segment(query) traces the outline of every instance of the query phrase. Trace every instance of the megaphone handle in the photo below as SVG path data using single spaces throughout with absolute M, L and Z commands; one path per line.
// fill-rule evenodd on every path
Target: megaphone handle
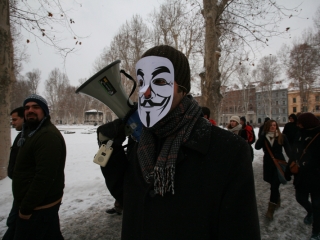
M 132 90 L 128 98 L 127 103 L 130 108 L 131 108 L 134 106 L 130 104 L 129 100 L 132 95 L 134 92 L 136 88 L 136 81 L 128 74 L 122 69 L 121 71 L 120 69 L 120 73 L 123 73 L 126 77 L 132 81 L 133 81 L 134 85 Z

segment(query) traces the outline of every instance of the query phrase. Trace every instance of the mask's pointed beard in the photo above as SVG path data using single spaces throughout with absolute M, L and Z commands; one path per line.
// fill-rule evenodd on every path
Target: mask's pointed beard
M 145 112 L 147 113 L 146 118 L 147 125 L 149 128 L 150 124 L 150 112 Z

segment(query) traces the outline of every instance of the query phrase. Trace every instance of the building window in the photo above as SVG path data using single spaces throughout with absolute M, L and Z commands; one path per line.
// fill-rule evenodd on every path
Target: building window
M 276 93 L 276 97 L 278 97 L 278 93 Z
M 316 107 L 316 111 L 319 112 L 320 110 L 320 106 L 318 105 L 314 106 Z
M 286 113 L 286 110 L 284 109 L 282 109 L 282 113 Z
M 285 116 L 284 118 L 283 116 L 283 123 L 285 123 L 287 121 Z
M 278 101 L 276 101 L 276 105 L 278 105 Z
M 285 92 L 282 92 L 282 96 L 284 97 L 285 96 Z
M 320 101 L 320 96 L 317 96 L 315 97 L 317 102 Z
M 293 98 L 293 103 L 296 103 L 296 98 Z
M 294 113 L 297 112 L 297 111 L 296 107 L 293 107 L 293 111 Z
M 232 111 L 232 107 L 229 108 L 230 113 L 234 112 Z
M 282 104 L 285 105 L 285 101 L 283 101 Z

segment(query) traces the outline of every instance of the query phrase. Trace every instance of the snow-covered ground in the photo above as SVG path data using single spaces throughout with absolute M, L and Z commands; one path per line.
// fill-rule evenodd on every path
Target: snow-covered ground
M 121 225 L 121 216 L 115 215 L 109 215 L 105 213 L 106 209 L 113 206 L 114 200 L 107 189 L 99 166 L 92 162 L 94 156 L 98 149 L 96 133 L 86 134 L 80 133 L 93 129 L 93 127 L 83 126 L 58 126 L 59 129 L 64 130 L 74 131 L 74 134 L 63 134 L 67 147 L 67 158 L 65 170 L 65 192 L 59 214 L 62 232 L 66 240 L 73 239 L 78 239 L 82 240 L 89 239 L 120 239 Z M 268 183 L 264 182 L 262 178 L 262 162 L 263 154 L 262 150 L 255 150 L 255 156 L 253 164 L 255 179 L 257 201 L 262 239 L 273 239 L 301 240 L 309 239 L 312 227 L 304 224 L 303 219 L 306 214 L 304 210 L 296 201 L 294 195 L 294 188 L 291 181 L 286 185 L 281 185 L 280 189 L 282 202 L 281 207 L 275 212 L 273 221 L 268 221 L 264 215 L 267 210 L 268 201 L 270 192 Z M 0 182 L 0 237 L 2 237 L 6 230 L 6 220 L 12 204 L 11 181 L 8 177 Z M 13 128 L 11 131 L 12 142 L 18 133 Z M 257 136 L 258 128 L 255 131 Z

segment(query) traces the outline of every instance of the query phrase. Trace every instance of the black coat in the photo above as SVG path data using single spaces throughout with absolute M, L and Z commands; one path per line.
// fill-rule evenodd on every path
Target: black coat
M 264 134 L 262 134 L 259 138 L 255 144 L 255 149 L 258 150 L 263 149 L 264 154 L 263 161 L 263 180 L 269 183 L 273 182 L 273 178 L 278 178 L 277 170 L 273 160 L 270 155 L 265 145 L 266 141 L 270 149 L 274 156 L 274 158 L 285 161 L 285 158 L 282 152 L 283 147 L 288 157 L 291 159 L 291 149 L 288 141 L 285 135 L 283 135 L 283 143 L 281 146 L 278 142 L 278 137 L 276 137 L 272 147 L 271 145 Z
M 320 127 L 308 130 L 305 129 L 301 129 L 298 134 L 298 137 L 295 143 L 296 151 L 295 159 L 299 159 L 298 160 L 300 166 L 298 174 L 295 175 L 295 179 L 294 183 L 296 188 L 302 188 L 309 191 L 316 191 L 320 192 L 320 135 L 311 143 L 303 157 L 300 159 L 302 153 L 305 148 L 311 140 L 316 134 L 320 132 Z
M 9 178 L 12 179 L 13 175 L 14 168 L 16 160 L 17 155 L 19 150 L 19 146 L 18 148 L 17 143 L 21 136 L 21 131 L 16 137 L 13 144 L 11 148 L 9 162 L 7 172 Z
M 118 188 L 120 184 L 115 184 L 115 175 L 124 175 L 123 190 L 123 199 L 116 199 L 124 204 L 122 228 L 122 239 L 260 239 L 259 221 L 257 211 L 252 167 L 250 153 L 248 144 L 238 136 L 213 125 L 203 118 L 199 118 L 188 141 L 180 148 L 176 165 L 175 182 L 175 194 L 167 193 L 163 196 L 155 195 L 153 189 L 153 184 L 147 184 L 143 179 L 136 152 L 137 143 L 133 150 L 134 153 L 129 156 L 129 161 L 123 161 L 117 157 L 111 157 L 106 168 L 114 174 L 106 178 L 110 192 L 120 197 Z
M 293 146 L 294 141 L 299 130 L 299 128 L 296 123 L 292 122 L 289 122 L 285 124 L 284 128 L 282 133 L 286 135 L 290 145 Z

